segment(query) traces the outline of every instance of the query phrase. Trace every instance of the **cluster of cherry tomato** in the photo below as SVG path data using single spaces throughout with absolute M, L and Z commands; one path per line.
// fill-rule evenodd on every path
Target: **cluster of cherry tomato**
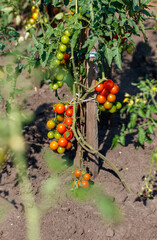
M 55 118 L 52 119 L 47 122 L 47 128 L 50 129 L 50 130 L 47 135 L 49 139 L 53 140 L 50 143 L 50 149 L 59 153 L 62 154 L 64 153 L 66 149 L 70 149 L 72 146 L 72 142 L 70 141 L 73 137 L 73 132 L 71 129 L 71 128 L 73 121 L 72 114 L 73 116 L 73 107 L 68 104 L 69 103 L 65 104 L 59 103 L 55 105 L 54 105 L 53 109 L 55 112 Z
M 107 80 L 99 84 L 95 87 L 95 89 L 98 93 L 98 94 L 96 98 L 99 104 L 99 109 L 100 111 L 104 111 L 108 110 L 111 114 L 112 113 L 116 112 L 116 110 L 121 108 L 122 104 L 119 102 L 115 102 L 116 100 L 116 95 L 119 91 L 119 89 L 118 85 L 114 84 L 112 80 L 110 79 Z
M 57 90 L 58 88 L 63 86 L 64 71 L 63 73 L 61 70 L 61 65 L 65 66 L 68 63 L 71 56 L 67 51 L 67 47 L 69 43 L 70 39 L 70 37 L 72 34 L 70 30 L 66 29 L 64 32 L 64 34 L 61 38 L 61 44 L 60 44 L 57 52 L 56 57 L 53 62 L 53 63 L 55 66 L 59 66 L 58 68 L 58 72 L 53 80 L 52 89 Z
M 88 188 L 89 186 L 89 181 L 91 177 L 92 176 L 88 173 L 86 173 L 78 169 L 76 169 L 74 173 L 74 174 L 76 178 L 77 179 L 73 181 L 72 186 L 75 188 L 81 187 L 82 188 Z
M 35 27 L 35 23 L 38 18 L 39 13 L 39 9 L 35 6 L 32 6 L 31 9 L 31 13 L 32 15 L 31 16 L 28 20 L 26 25 L 25 26 L 25 30 L 28 31 L 32 26 Z

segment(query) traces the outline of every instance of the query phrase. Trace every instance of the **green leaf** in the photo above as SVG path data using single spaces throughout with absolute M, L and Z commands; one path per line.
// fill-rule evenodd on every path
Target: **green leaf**
M 151 112 L 156 113 L 157 113 L 157 110 L 155 106 L 154 105 L 150 105 L 149 108 Z
M 111 149 L 113 149 L 117 146 L 119 145 L 119 136 L 117 135 L 115 135 L 112 141 L 112 144 Z
M 136 124 L 137 117 L 137 113 L 132 113 L 130 116 L 130 127 L 134 128 Z
M 11 13 L 9 12 L 13 11 L 13 7 L 4 7 L 6 8 L 2 8 L 1 11 L 7 13 Z
M 55 6 L 61 1 L 57 0 L 54 0 L 52 1 L 54 6 Z
M 79 33 L 80 35 L 81 30 L 79 29 L 80 30 L 76 30 L 73 35 L 71 40 L 71 44 L 73 48 L 74 48 L 78 39 Z
M 145 114 L 143 110 L 141 109 L 138 110 L 138 115 L 142 117 L 145 117 Z
M 119 140 L 121 144 L 121 145 L 125 146 L 125 134 L 124 133 L 120 135 Z
M 70 72 L 67 72 L 65 75 L 63 80 L 71 90 L 72 92 L 74 80 Z
M 151 112 L 149 108 L 146 112 L 146 117 L 149 118 L 150 118 L 151 114 Z
M 146 136 L 145 139 L 146 142 L 150 144 L 152 141 L 152 139 L 148 136 Z
M 110 67 L 113 59 L 113 54 L 112 49 L 108 48 L 105 44 L 104 48 L 105 46 L 105 50 L 104 53 L 106 58 L 109 65 Z
M 118 69 L 122 69 L 121 62 L 121 51 L 118 47 L 118 46 L 114 48 L 114 58 L 116 65 L 120 68 Z
M 54 18 L 58 20 L 61 20 L 63 18 L 64 14 L 62 12 L 57 14 L 56 14 Z
M 152 124 L 150 123 L 149 122 L 148 128 L 148 132 L 151 134 L 155 133 L 154 132 L 154 128 Z
M 0 90 L 0 102 L 2 102 L 2 95 Z
M 143 128 L 139 128 L 138 136 L 138 140 L 140 144 L 140 145 L 144 145 L 145 135 L 145 130 Z
M 69 4 L 69 0 L 64 0 L 64 4 L 67 6 Z

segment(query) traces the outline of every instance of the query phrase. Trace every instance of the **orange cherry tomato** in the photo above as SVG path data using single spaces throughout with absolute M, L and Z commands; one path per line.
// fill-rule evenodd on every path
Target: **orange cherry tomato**
M 31 9 L 31 11 L 32 13 L 36 11 L 37 7 L 36 6 L 32 6 Z
M 110 93 L 115 94 L 117 94 L 119 92 L 119 88 L 118 85 L 114 84 L 112 88 L 110 89 Z
M 88 181 L 90 178 L 91 177 L 89 173 L 85 173 L 85 174 L 83 178 Z
M 98 84 L 95 88 L 96 91 L 100 92 L 104 89 L 104 85 L 105 84 L 102 83 Z M 97 83 L 98 82 L 94 83 L 97 84 Z
M 81 171 L 78 169 L 76 169 L 74 173 L 74 174 L 76 177 L 80 177 L 81 175 Z
M 81 185 L 82 184 L 84 185 L 80 187 L 83 188 L 88 188 L 89 186 L 89 182 L 85 180 L 86 181 L 81 181 Z
M 107 89 L 111 89 L 114 85 L 113 81 L 110 79 L 106 80 L 104 83 L 104 87 Z
M 65 138 L 60 138 L 58 141 L 58 145 L 62 147 L 66 147 L 68 142 Z
M 64 119 L 64 123 L 69 127 L 72 126 L 73 120 L 73 118 L 69 117 L 68 117 Z
M 56 150 L 58 147 L 58 143 L 55 141 L 51 141 L 50 144 L 51 145 L 49 145 L 51 150 Z
M 57 131 L 60 133 L 64 133 L 66 131 L 66 127 L 64 123 L 59 123 L 57 126 Z
M 116 99 L 116 95 L 111 93 L 107 96 L 107 100 L 110 102 L 114 102 Z
M 106 100 L 106 96 L 103 96 L 99 94 L 99 96 L 98 94 L 96 98 L 98 102 L 102 104 L 103 102 L 104 104 Z
M 65 109 L 65 106 L 62 104 L 57 104 L 55 108 L 55 111 L 59 114 L 60 114 L 64 113 Z
M 60 64 L 62 65 L 66 63 L 65 59 L 64 58 L 61 62 L 60 60 Z
M 47 125 L 47 128 L 51 129 L 55 128 L 56 124 L 53 120 L 49 120 L 46 125 Z
M 34 12 L 32 15 L 32 18 L 35 20 L 39 19 L 38 18 L 38 13 Z
M 69 149 L 73 146 L 72 145 L 71 141 L 67 141 L 67 144 L 65 148 L 68 149 Z
M 107 100 L 104 104 L 105 109 L 110 109 L 113 105 L 114 104 L 108 101 Z

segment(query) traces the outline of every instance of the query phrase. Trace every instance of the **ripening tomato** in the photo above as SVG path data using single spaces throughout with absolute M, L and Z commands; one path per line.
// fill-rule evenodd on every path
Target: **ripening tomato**
M 61 44 L 59 47 L 59 51 L 61 52 L 65 52 L 67 47 L 65 46 L 67 45 Z
M 73 138 L 73 131 L 70 129 L 66 131 L 63 135 L 63 137 L 67 140 L 69 140 Z
M 73 113 L 73 109 L 71 108 L 67 108 L 66 113 L 66 114 L 68 117 L 72 117 Z
M 50 144 L 51 145 L 49 145 L 51 150 L 56 150 L 58 147 L 58 143 L 55 141 L 51 141 Z
M 60 133 L 64 133 L 66 131 L 66 127 L 64 123 L 59 123 L 57 126 L 57 131 Z
M 102 88 L 104 89 L 100 92 L 98 93 L 103 96 L 107 96 L 109 94 L 109 90 L 105 88 Z
M 85 173 L 85 174 L 83 178 L 88 181 L 90 178 L 91 177 L 89 173 Z
M 51 129 L 55 128 L 56 124 L 53 120 L 49 120 L 48 122 L 47 120 L 47 128 Z
M 65 106 L 62 104 L 57 104 L 55 108 L 55 111 L 59 114 L 60 114 L 64 113 L 65 109 Z
M 89 182 L 85 180 L 86 181 L 81 181 L 81 184 L 84 184 L 80 187 L 83 188 L 88 188 L 89 186 Z
M 65 52 L 63 56 L 64 60 L 68 60 L 71 56 L 70 54 L 66 53 Z
M 112 88 L 110 89 L 110 93 L 115 94 L 117 94 L 119 92 L 119 88 L 118 85 L 114 84 Z
M 114 104 L 108 101 L 107 100 L 104 104 L 104 106 L 106 109 L 110 109 L 113 105 Z
M 54 133 L 51 131 L 49 131 L 47 135 L 49 139 L 50 137 L 50 139 L 54 138 Z
M 35 12 L 32 14 L 32 18 L 35 20 L 39 19 L 38 18 L 38 14 L 39 13 Z
M 57 114 L 57 116 L 56 117 L 59 122 L 62 122 L 64 119 L 64 114 Z
M 66 139 L 64 138 L 60 138 L 58 141 L 58 145 L 62 147 L 66 147 L 67 143 L 68 143 Z
M 61 37 L 61 41 L 64 45 L 65 44 L 69 43 L 69 39 L 70 40 L 68 36 L 64 35 Z
M 63 53 L 59 52 L 58 52 L 56 56 L 57 59 L 61 61 L 62 59 L 63 61 Z
M 78 169 L 76 169 L 74 173 L 74 174 L 76 177 L 80 177 L 81 175 L 81 171 Z
M 64 58 L 61 62 L 60 60 L 60 64 L 63 65 L 67 62 L 65 60 Z
M 65 147 L 67 150 L 71 148 L 72 146 L 72 145 L 71 141 L 68 141 L 66 147 Z
M 102 83 L 98 84 L 95 88 L 96 91 L 100 92 L 104 89 L 104 85 L 105 84 Z M 95 86 L 97 83 L 96 81 Z
M 104 87 L 107 89 L 111 89 L 114 85 L 113 81 L 110 79 L 106 80 L 104 83 Z
M 57 152 L 60 154 L 63 154 L 65 152 L 65 148 L 60 146 L 57 148 Z
M 104 104 L 106 100 L 106 96 L 103 96 L 99 94 L 99 96 L 98 94 L 96 98 L 98 102 L 102 104 L 103 102 Z
M 31 9 L 31 11 L 32 13 L 36 11 L 37 7 L 36 6 L 32 6 Z
M 107 96 L 107 100 L 110 102 L 114 102 L 116 99 L 116 95 L 111 93 Z
M 68 117 L 64 119 L 64 123 L 69 127 L 70 126 L 72 126 L 73 120 L 73 119 L 74 118 Z

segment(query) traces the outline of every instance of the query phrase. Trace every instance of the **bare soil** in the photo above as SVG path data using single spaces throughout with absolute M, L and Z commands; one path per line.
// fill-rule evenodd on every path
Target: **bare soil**
M 157 240 L 157 196 L 145 203 L 137 199 L 141 190 L 144 175 L 148 173 L 149 161 L 152 152 L 157 146 L 157 136 L 152 136 L 154 141 L 150 144 L 145 144 L 144 148 L 135 149 L 136 136 L 127 138 L 126 147 L 119 146 L 111 151 L 111 140 L 114 135 L 118 133 L 121 126 L 121 121 L 119 113 L 115 113 L 111 129 L 108 129 L 105 123 L 105 115 L 102 115 L 99 125 L 99 148 L 102 153 L 116 165 L 133 192 L 129 194 L 111 169 L 105 164 L 101 168 L 98 177 L 94 179 L 95 183 L 99 183 L 104 191 L 113 198 L 115 202 L 119 207 L 123 215 L 123 220 L 119 225 L 109 224 L 103 221 L 100 214 L 94 206 L 86 203 L 82 204 L 74 201 L 63 195 L 62 191 L 55 207 L 51 209 L 42 217 L 41 224 L 41 230 L 42 240 L 107 240 Z M 35 112 L 35 119 L 29 125 L 25 126 L 23 132 L 28 145 L 27 158 L 29 174 L 36 200 L 40 202 L 40 196 L 39 191 L 42 182 L 50 176 L 50 173 L 43 158 L 42 149 L 48 149 L 47 131 L 45 125 L 46 121 L 53 116 L 52 110 L 52 106 L 57 100 L 52 92 L 48 90 L 48 85 L 44 84 L 42 87 L 33 89 L 26 101 L 25 108 Z M 157 78 L 157 59 L 156 46 L 157 32 L 152 30 L 147 30 L 148 42 L 148 48 L 146 49 L 142 37 L 135 37 L 136 49 L 130 56 L 125 52 L 123 55 L 123 62 L 122 71 L 114 67 L 112 75 L 113 80 L 119 84 L 120 88 L 118 99 L 122 101 L 125 93 L 135 94 L 137 89 L 130 84 L 136 82 L 137 78 L 145 78 L 146 74 L 150 78 Z M 10 160 L 0 174 L 0 200 L 1 206 L 7 207 L 7 211 L 0 226 L 0 240 L 26 240 L 26 229 L 24 212 L 16 175 L 15 168 Z M 72 177 L 73 168 L 72 161 L 64 174 L 64 182 L 68 183 Z M 63 87 L 59 94 L 66 93 L 66 98 L 70 100 L 70 95 L 67 87 Z M 147 21 L 147 27 L 151 26 L 155 22 Z M 155 196 L 156 190 L 153 191 Z

